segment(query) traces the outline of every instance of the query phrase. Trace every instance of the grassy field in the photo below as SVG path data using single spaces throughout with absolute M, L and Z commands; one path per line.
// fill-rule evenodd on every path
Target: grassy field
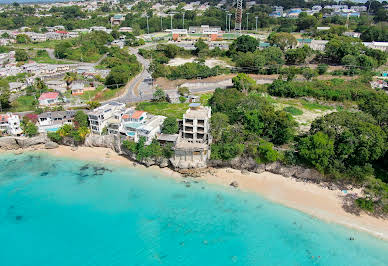
M 65 93 L 65 96 L 69 98 L 74 100 L 76 99 L 80 99 L 85 103 L 89 102 L 90 101 L 105 101 L 121 95 L 124 89 L 124 87 L 117 89 L 118 90 L 112 89 L 105 89 L 105 85 L 100 85 L 93 91 L 87 91 L 83 93 L 85 94 L 74 96 L 72 95 L 70 90 Z
M 189 107 L 189 103 L 182 103 L 172 104 L 165 102 L 143 102 L 136 105 L 137 110 L 142 110 L 150 113 L 156 115 L 162 115 L 168 117 L 173 117 L 179 119 L 183 118 L 183 115 Z
M 205 93 L 200 95 L 200 101 L 203 106 L 207 106 L 210 104 L 208 103 L 213 94 L 212 92 L 209 93 Z
M 35 105 L 34 104 L 36 101 L 34 96 L 20 96 L 11 104 L 12 106 L 10 110 L 12 112 L 21 112 L 33 110 L 35 109 Z
M 334 108 L 335 107 L 320 104 L 312 102 L 304 101 L 306 100 L 301 100 L 301 103 L 304 108 L 308 110 L 322 110 L 320 111 L 333 110 Z
M 30 59 L 38 63 L 53 64 L 72 64 L 71 62 L 67 62 L 67 61 L 51 59 L 47 51 L 45 50 L 39 50 L 35 52 L 35 57 L 34 57 Z
M 298 116 L 303 114 L 303 111 L 295 107 L 291 106 L 288 106 L 283 109 L 283 110 L 295 116 Z

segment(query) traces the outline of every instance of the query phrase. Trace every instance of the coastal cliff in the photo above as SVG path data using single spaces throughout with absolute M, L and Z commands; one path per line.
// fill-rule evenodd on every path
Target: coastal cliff
M 316 170 L 299 166 L 289 166 L 285 165 L 280 162 L 275 162 L 267 164 L 258 164 L 254 159 L 247 157 L 238 157 L 229 161 L 215 160 L 208 161 L 207 168 L 201 169 L 197 168 L 187 169 L 181 169 L 178 167 L 174 167 L 174 170 L 186 176 L 198 176 L 212 168 L 231 168 L 243 171 L 247 171 L 256 173 L 269 172 L 287 177 L 293 177 L 300 180 L 318 183 L 325 181 L 325 177 Z M 172 167 L 170 160 L 163 158 L 144 158 L 139 160 L 134 153 L 123 147 L 122 147 L 120 139 L 118 136 L 110 135 L 88 135 L 85 140 L 83 146 L 90 147 L 101 147 L 108 148 L 125 157 L 131 160 L 144 165 L 148 167 L 152 166 L 167 167 Z M 0 149 L 7 150 L 14 150 L 23 149 L 43 144 L 46 149 L 56 148 L 57 144 L 51 141 L 47 136 L 43 134 L 38 136 L 29 138 L 23 137 L 4 137 L 0 138 Z M 60 144 L 67 146 L 75 146 L 76 144 L 71 138 L 64 138 Z
M 0 148 L 6 150 L 16 150 L 21 148 L 22 149 L 37 145 L 42 144 L 50 143 L 51 141 L 44 135 L 40 135 L 38 136 L 29 138 L 21 137 L 1 137 L 0 140 Z

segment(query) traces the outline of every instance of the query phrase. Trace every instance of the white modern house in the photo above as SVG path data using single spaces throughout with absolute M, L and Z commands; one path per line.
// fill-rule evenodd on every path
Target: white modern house
M 134 108 L 130 108 L 125 110 L 120 119 L 116 119 L 112 120 L 108 127 L 108 134 L 118 134 L 132 140 L 136 142 L 141 138 L 139 137 L 145 137 L 146 141 L 146 145 L 150 144 L 154 138 L 155 140 L 161 132 L 162 125 L 166 117 L 158 115 L 151 115 L 144 111 L 135 110 Z
M 39 115 L 38 116 L 38 124 L 39 132 L 42 132 L 55 131 L 65 124 L 72 124 L 76 111 L 72 110 L 68 110 L 66 111 L 62 111 L 46 112 Z
M 95 134 L 101 135 L 103 131 L 103 129 L 108 127 L 109 123 L 112 119 L 116 120 L 120 119 L 125 110 L 125 104 L 120 103 L 116 102 L 110 102 L 99 107 L 88 113 L 88 117 L 89 119 L 91 132 Z
M 19 116 L 11 113 L 6 113 L 8 114 L 0 114 L 0 131 L 3 132 L 7 133 L 7 134 L 16 136 L 21 135 L 23 131 L 22 130 L 20 125 L 20 121 Z

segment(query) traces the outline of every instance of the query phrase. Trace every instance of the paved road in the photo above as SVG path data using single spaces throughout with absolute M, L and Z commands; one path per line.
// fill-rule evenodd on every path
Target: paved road
M 142 71 L 125 85 L 125 91 L 123 95 L 119 97 L 106 101 L 108 103 L 114 101 L 124 103 L 131 103 L 138 102 L 146 100 L 151 100 L 152 98 L 153 90 L 152 85 L 150 81 L 151 75 L 148 70 L 150 63 L 150 61 L 141 56 L 138 52 L 139 48 L 143 48 L 155 46 L 157 44 L 148 44 L 137 48 L 129 48 L 129 52 L 137 57 L 137 59 L 142 65 Z

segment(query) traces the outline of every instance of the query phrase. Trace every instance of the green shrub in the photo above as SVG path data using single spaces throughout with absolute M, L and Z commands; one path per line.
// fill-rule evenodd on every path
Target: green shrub
M 373 212 L 375 208 L 375 205 L 373 201 L 369 199 L 365 198 L 359 198 L 355 200 L 355 201 L 358 207 L 369 212 Z
M 58 143 L 63 139 L 61 135 L 56 131 L 57 132 L 48 132 L 47 135 L 51 141 Z
M 325 74 L 326 73 L 328 69 L 328 65 L 326 64 L 319 64 L 317 68 L 318 74 L 321 75 Z
M 187 99 L 186 97 L 182 96 L 181 97 L 180 95 L 179 100 L 181 103 L 185 103 Z
M 164 121 L 162 125 L 162 133 L 169 134 L 174 134 L 178 133 L 179 127 L 178 129 L 178 124 L 176 119 L 172 117 L 167 117 Z

